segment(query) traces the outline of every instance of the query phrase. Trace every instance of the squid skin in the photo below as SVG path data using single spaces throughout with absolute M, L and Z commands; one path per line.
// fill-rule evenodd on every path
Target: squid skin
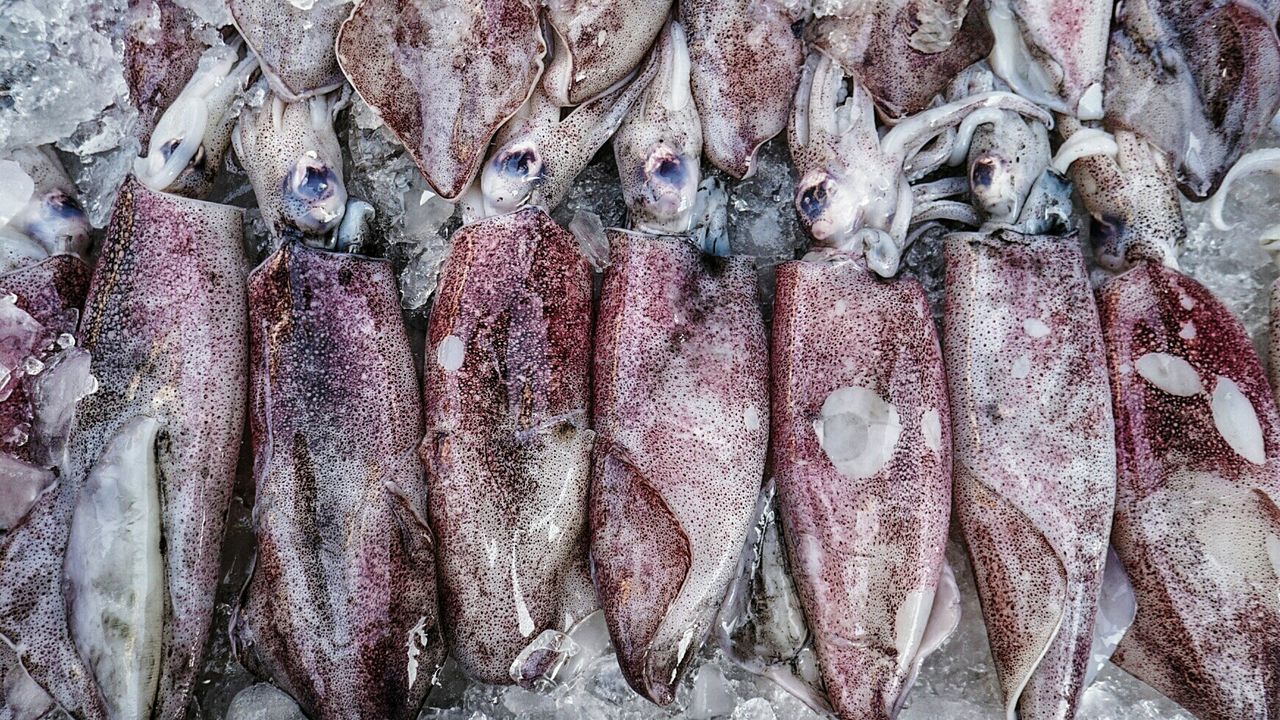
M 291 102 L 330 92 L 341 87 L 345 81 L 335 57 L 334 46 L 339 27 L 352 11 L 348 0 L 319 0 L 306 10 L 293 3 L 274 0 L 228 0 L 227 5 L 237 30 L 260 60 L 263 72 L 276 94 Z
M 993 69 L 1016 92 L 1058 112 L 1089 120 L 1100 119 L 1103 111 L 1103 83 L 1109 33 L 1114 0 L 995 0 L 988 5 L 987 19 L 995 40 L 990 59 Z
M 201 56 L 208 46 L 196 36 L 195 29 L 200 20 L 193 12 L 171 0 L 128 0 L 124 53 L 125 76 L 130 98 L 139 113 L 137 136 L 143 148 L 149 144 L 152 132 L 164 111 L 171 105 L 196 71 Z
M 1241 323 L 1200 283 L 1155 262 L 1145 262 L 1103 285 L 1099 297 L 1115 410 L 1119 472 L 1113 542 L 1134 586 L 1139 612 L 1113 658 L 1120 667 L 1159 690 L 1203 720 L 1280 717 L 1280 583 L 1273 549 L 1280 538 L 1280 417 L 1251 343 Z
M 495 133 L 528 99 L 540 75 L 545 48 L 534 0 L 366 0 L 360 3 L 340 28 L 336 49 L 339 66 L 358 93 L 380 116 L 406 148 L 436 193 L 452 201 L 469 186 L 484 160 L 484 153 Z
M 1270 288 L 1269 299 L 1269 332 L 1268 355 L 1268 380 L 1274 396 L 1280 397 L 1280 282 L 1273 282 Z
M 672 0 L 547 0 L 545 11 L 554 46 L 541 82 L 542 91 L 558 106 L 582 104 L 609 90 L 641 64 L 668 17 Z
M 771 452 L 790 562 L 832 708 L 840 719 L 892 719 L 902 702 L 927 645 L 926 624 L 942 574 L 951 503 L 951 447 L 946 380 L 930 309 L 922 288 L 913 280 L 881 280 L 848 259 L 824 262 L 792 261 L 778 267 L 772 348 L 773 398 Z
M 593 432 L 588 428 L 591 339 L 591 271 L 574 238 L 536 207 L 463 226 L 454 236 L 429 321 L 425 376 L 426 437 L 420 451 L 427 470 L 429 519 L 435 531 L 442 614 L 450 654 L 469 676 L 489 684 L 535 684 L 546 672 L 545 640 L 558 637 L 596 608 L 587 565 L 587 505 Z
M 1260 136 L 1280 107 L 1280 41 L 1277 37 L 1275 17 L 1249 0 L 1232 0 L 1213 4 L 1192 0 L 1161 3 L 1150 0 L 1127 0 L 1119 5 L 1109 47 L 1105 83 L 1106 126 L 1111 131 L 1128 130 L 1145 136 L 1173 158 L 1181 191 L 1196 200 L 1211 196 L 1235 161 Z
M 815 19 L 808 30 L 811 45 L 832 57 L 865 86 L 881 110 L 891 117 L 900 118 L 923 111 L 958 73 L 987 55 L 993 46 L 993 37 L 977 4 L 969 0 L 875 0 L 865 3 L 855 3 L 841 14 Z
M 735 178 L 742 179 L 755 174 L 757 149 L 786 128 L 791 104 L 805 60 L 804 44 L 791 27 L 802 19 L 799 8 L 777 0 L 680 0 L 680 17 L 689 35 L 689 51 L 692 63 L 692 90 L 701 119 L 704 155 L 716 166 Z
M 18 527 L 0 541 L 0 631 L 36 682 L 75 718 L 105 718 L 121 698 L 105 698 L 99 688 L 103 673 L 156 673 L 155 696 L 147 699 L 151 718 L 184 718 L 206 644 L 213 607 L 224 524 L 242 432 L 247 370 L 242 222 L 240 210 L 157 193 L 129 177 L 118 196 L 80 326 L 83 347 L 90 352 L 98 390 L 81 402 L 68 446 L 68 457 L 57 486 L 42 497 Z M 140 574 L 163 573 L 162 650 L 154 666 L 143 666 L 139 657 L 124 649 L 142 628 L 113 625 L 117 644 L 95 644 L 68 628 L 70 616 L 110 623 L 115 617 L 112 607 L 89 604 L 76 592 L 63 596 L 63 586 L 83 587 L 82 561 L 67 554 L 83 489 L 95 474 L 142 471 L 136 463 L 110 464 L 106 458 L 130 442 L 140 421 L 159 427 L 155 446 L 133 448 L 153 458 L 164 511 L 152 520 L 164 534 L 161 566 L 94 565 L 95 573 L 118 572 L 134 581 Z M 111 534 L 93 536 L 121 542 L 114 528 Z M 114 607 L 137 602 L 120 596 Z M 97 588 L 99 599 L 113 590 Z
M 756 272 L 748 259 L 704 256 L 688 238 L 651 236 L 610 230 L 611 260 L 604 277 L 595 347 L 593 422 L 597 432 L 590 511 L 592 559 L 596 586 L 625 677 L 636 691 L 659 705 L 669 705 L 680 680 L 697 655 L 735 572 L 753 517 L 763 475 L 768 436 L 768 369 L 766 333 L 756 298 Z
M 1009 229 L 991 232 L 951 234 L 945 242 L 947 284 L 944 343 L 952 406 L 956 513 L 967 542 L 1008 717 L 1068 720 L 1075 717 L 1085 687 L 1114 504 L 1116 448 L 1102 334 L 1084 261 L 1075 235 L 1024 235 Z
M 432 538 L 425 521 L 426 490 L 416 448 L 422 434 L 421 403 L 409 341 L 402 321 L 393 268 L 385 261 L 317 250 L 292 240 L 273 253 L 250 277 L 251 400 L 256 486 L 254 522 L 259 549 L 238 624 L 241 641 L 263 670 L 314 718 L 415 718 L 445 653 L 438 620 Z

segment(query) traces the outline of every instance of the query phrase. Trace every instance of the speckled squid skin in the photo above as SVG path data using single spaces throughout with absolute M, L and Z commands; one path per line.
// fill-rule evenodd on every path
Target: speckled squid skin
M 1236 159 L 1260 136 L 1280 106 L 1280 42 L 1277 38 L 1275 18 L 1251 0 L 1227 0 L 1223 2 L 1130 0 L 1118 4 L 1108 50 L 1104 93 L 1107 129 L 1128 129 L 1146 137 L 1172 157 L 1181 190 L 1193 199 L 1211 196 Z
M 929 305 L 919 284 L 912 279 L 881 280 L 851 261 L 833 264 L 799 261 L 779 265 L 772 342 L 772 462 L 791 565 L 833 709 L 839 718 L 883 720 L 894 716 L 920 645 L 920 634 L 902 632 L 903 623 L 921 632 L 942 570 L 951 504 L 951 447 L 946 380 Z M 830 398 L 859 387 L 895 408 L 901 431 L 881 465 L 861 478 L 840 471 L 816 431 Z
M 828 54 L 853 75 L 857 76 L 872 95 L 880 109 L 892 117 L 903 117 L 924 110 L 959 72 L 987 55 L 992 47 L 993 39 L 980 8 L 970 0 L 874 0 L 849 6 L 842 14 L 815 19 L 807 31 L 812 46 Z
M 596 607 L 587 566 L 587 500 L 593 432 L 588 427 L 591 338 L 591 272 L 573 237 L 540 209 L 527 208 L 465 226 L 455 233 L 429 321 L 425 368 L 426 437 L 420 449 L 427 471 L 430 521 L 436 534 L 442 613 L 450 654 L 471 677 L 490 684 L 531 683 L 539 672 L 522 653 L 544 630 L 564 631 Z
M 640 65 L 667 19 L 672 0 L 547 0 L 545 12 L 555 46 L 541 81 L 543 92 L 561 106 L 581 104 L 601 94 L 619 82 Z
M 1269 316 L 1268 369 L 1268 380 L 1274 396 L 1280 396 L 1280 280 L 1272 283 L 1269 294 Z
M 195 72 L 206 45 L 194 35 L 194 26 L 199 20 L 192 11 L 179 5 L 173 0 L 129 0 L 127 13 L 124 52 L 125 76 L 131 101 L 138 110 L 139 116 L 136 132 L 142 147 L 147 148 L 151 134 L 162 114 L 174 101 Z
M 720 169 L 738 179 L 753 175 L 758 147 L 786 128 L 793 98 L 805 59 L 804 43 L 791 28 L 801 17 L 798 8 L 776 0 L 680 0 L 680 17 L 689 35 L 692 89 L 702 122 L 703 155 Z
M 541 72 L 545 46 L 533 0 L 363 0 L 341 27 L 336 45 L 339 65 L 359 95 L 376 111 L 405 146 L 434 190 L 445 199 L 455 199 L 471 182 L 483 162 L 485 150 L 497 129 L 520 108 L 529 96 Z
M 291 102 L 332 91 L 342 86 L 344 78 L 338 66 L 334 51 L 335 41 L 339 26 L 351 12 L 351 5 L 345 0 L 313 0 L 314 6 L 303 10 L 293 2 L 274 0 L 228 0 L 227 5 L 237 29 L 260 60 L 263 72 L 275 93 Z
M 436 601 L 436 582 L 431 534 L 425 523 L 426 490 L 416 448 L 422 434 L 421 400 L 408 338 L 401 317 L 393 268 L 385 261 L 317 250 L 292 240 L 275 252 L 250 276 L 251 402 L 256 488 L 254 524 L 259 548 L 240 621 L 241 641 L 265 672 L 296 699 L 312 719 L 415 718 L 444 654 Z
M 100 389 L 81 403 L 69 443 L 69 458 L 58 487 L 41 498 L 22 524 L 0 542 L 0 635 L 23 648 L 22 659 L 34 679 L 76 718 L 105 718 L 105 705 L 69 635 L 62 571 L 70 521 L 79 491 L 102 450 L 129 421 L 145 414 L 159 419 L 164 427 L 156 449 L 164 500 L 165 570 L 164 653 L 153 718 L 183 718 L 197 671 L 201 666 L 213 608 L 226 510 L 231 494 L 244 420 L 247 336 L 241 210 L 157 193 L 129 177 L 118 196 L 80 326 L 82 344 L 92 355 L 92 370 Z
M 1028 236 L 1006 229 L 988 233 L 955 233 L 945 239 L 946 289 L 944 348 L 950 390 L 954 452 L 954 509 L 966 539 L 1008 716 L 1034 720 L 1069 720 L 1076 716 L 1090 659 L 1097 602 L 1102 583 L 1116 485 L 1114 428 L 1101 327 L 1077 236 Z
M 596 440 L 591 498 L 591 551 L 596 585 L 625 678 L 637 692 L 662 706 L 671 703 L 677 684 L 696 656 L 732 578 L 752 520 L 763 476 L 768 436 L 768 361 L 765 329 L 756 298 L 756 272 L 749 259 L 704 256 L 688 238 L 651 236 L 610 230 L 611 260 L 604 279 L 595 341 L 593 412 Z
M 1112 659 L 1121 667 L 1161 691 L 1203 720 L 1280 717 L 1280 588 L 1274 548 L 1280 540 L 1280 418 L 1250 340 L 1240 322 L 1204 286 L 1175 271 L 1149 261 L 1104 284 L 1099 297 L 1114 399 L 1119 467 L 1113 542 L 1133 584 L 1139 612 Z M 1211 398 L 1227 380 L 1253 409 L 1258 432 L 1254 449 L 1265 453 L 1250 460 L 1227 443 L 1211 411 Z M 1179 396 L 1158 388 L 1138 371 L 1137 359 L 1154 352 L 1168 353 L 1189 363 L 1200 383 L 1200 392 Z

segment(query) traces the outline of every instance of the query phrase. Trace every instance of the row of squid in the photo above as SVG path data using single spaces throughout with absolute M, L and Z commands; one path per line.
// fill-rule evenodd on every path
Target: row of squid
M 840 718 L 894 718 L 922 664 L 958 623 L 958 592 L 943 554 L 953 513 L 967 543 L 1008 717 L 1069 719 L 1106 657 L 1204 719 L 1280 718 L 1280 414 L 1245 329 L 1209 291 L 1178 270 L 1182 192 L 1220 208 L 1230 180 L 1274 165 L 1274 153 L 1239 158 L 1280 108 L 1280 56 L 1274 3 L 1110 0 L 876 0 L 819 16 L 784 0 L 551 0 L 284 2 L 227 0 L 238 33 L 198 32 L 195 16 L 169 0 L 132 0 L 125 67 L 145 153 L 121 188 L 94 268 L 89 267 L 90 229 L 54 153 L 12 149 L 0 163 L 0 527 L 0 718 L 184 718 L 209 641 L 222 542 L 246 415 L 252 443 L 257 557 L 229 629 L 238 659 L 318 719 L 415 717 L 447 652 L 472 679 L 544 689 L 580 669 L 601 616 L 629 685 L 656 704 L 669 704 L 710 636 L 735 660 Z M 429 317 L 420 382 L 390 263 L 362 255 L 380 243 L 371 206 L 347 197 L 334 117 L 349 99 L 348 83 L 403 144 L 436 194 L 463 206 Z M 757 148 L 785 129 L 797 175 L 795 211 L 814 243 L 803 259 L 778 266 L 771 329 L 761 315 L 753 263 L 695 239 L 702 156 L 735 179 L 755 173 Z M 594 155 L 611 140 L 632 227 L 612 230 L 598 305 L 580 240 L 549 217 Z M 240 209 L 206 201 L 233 145 L 273 238 L 271 253 L 248 273 Z M 946 261 L 942 343 L 921 283 L 898 270 L 909 243 L 936 244 Z M 1073 187 L 1092 217 L 1098 264 L 1111 273 L 1095 293 L 1074 224 Z

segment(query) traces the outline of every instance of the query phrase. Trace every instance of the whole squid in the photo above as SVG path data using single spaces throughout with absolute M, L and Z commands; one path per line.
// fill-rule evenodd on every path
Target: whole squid
M 868 2 L 845 3 L 836 14 L 815 18 L 807 30 L 811 46 L 831 56 L 851 75 L 857 78 L 882 111 L 896 119 L 923 111 L 959 72 L 987 55 L 992 48 L 993 38 L 979 6 L 969 0 L 872 0 Z
M 580 105 L 611 89 L 641 64 L 668 17 L 672 0 L 547 0 L 545 10 L 553 45 L 541 86 L 543 93 L 557 106 Z
M 993 0 L 987 6 L 986 17 L 994 39 L 990 59 L 992 69 L 1017 93 L 1057 112 L 1089 120 L 1101 119 L 1103 112 L 1103 82 L 1109 33 L 1114 0 Z
M 158 193 L 131 177 L 120 190 L 80 325 L 83 347 L 90 352 L 97 390 L 78 407 L 59 481 L 0 543 L 0 633 L 30 676 L 75 718 L 183 718 L 201 664 L 213 611 L 223 530 L 243 427 L 246 367 L 245 289 L 240 210 Z
M 945 238 L 946 288 L 944 347 L 951 401 L 954 448 L 954 505 L 972 563 L 1008 718 L 1070 720 L 1076 716 L 1089 674 L 1116 489 L 1115 433 L 1101 327 L 1078 238 L 1063 226 L 1070 215 L 1070 184 L 1050 169 L 1049 136 L 1042 125 L 1005 112 L 976 131 L 968 154 L 972 200 L 986 223 L 978 232 L 955 233 Z M 1058 198 L 1034 200 L 1033 190 L 1046 188 Z
M 1206 288 L 1177 270 L 1176 246 L 1185 234 L 1172 167 L 1158 147 L 1127 132 L 1111 140 L 1068 126 L 1074 132 L 1063 145 L 1079 158 L 1071 168 L 1090 214 L 1105 227 L 1103 255 L 1123 262 L 1127 269 L 1101 286 L 1099 300 L 1115 414 L 1118 461 L 1117 498 L 1111 541 L 1133 584 L 1138 609 L 1133 625 L 1120 643 L 1112 660 L 1204 720 L 1280 717 L 1280 581 L 1273 550 L 1280 539 L 1280 417 L 1249 338 L 1240 322 Z
M 275 94 L 291 102 L 337 90 L 343 84 L 344 78 L 338 66 L 334 48 L 339 26 L 351 12 L 350 0 L 314 0 L 308 3 L 271 0 L 227 0 L 227 5 L 237 30 L 260 61 L 262 70 Z
M 339 31 L 336 48 L 338 64 L 361 98 L 373 108 L 406 148 L 435 192 L 448 200 L 458 197 L 470 184 L 483 163 L 484 153 L 495 133 L 528 99 L 541 73 L 545 48 L 534 0 L 408 0 L 365 0 L 356 7 Z
M 784 130 L 805 57 L 804 43 L 792 29 L 802 18 L 799 5 L 778 0 L 680 0 L 680 18 L 688 33 L 692 91 L 701 117 L 703 154 L 715 165 L 738 180 L 753 175 L 758 147 Z
M 388 262 L 342 252 L 324 252 L 296 239 L 284 242 L 249 278 L 249 314 L 252 333 L 251 398 L 256 490 L 254 522 L 258 551 L 239 620 L 241 653 L 289 693 L 311 718 L 415 718 L 445 653 L 438 619 L 432 537 L 425 521 L 426 491 L 416 449 L 422 433 L 421 403 L 409 342 L 401 317 L 394 272 Z
M 1190 197 L 1201 199 L 1211 195 L 1242 152 L 1256 140 L 1280 108 L 1280 48 L 1274 11 L 1248 0 L 1229 0 L 1225 2 L 1130 0 L 1118 4 L 1108 50 L 1105 80 L 1105 117 L 1108 131 L 1131 131 L 1142 135 L 1173 158 L 1179 187 Z
M 591 272 L 574 239 L 541 210 L 531 207 L 464 226 L 455 233 L 429 320 L 424 381 L 426 433 L 420 452 L 427 471 L 429 519 L 434 530 L 445 636 L 450 654 L 468 675 L 485 683 L 533 685 L 553 674 L 564 657 L 554 650 L 596 606 L 587 565 L 587 501 L 593 433 L 589 428 L 589 367 L 591 348 Z

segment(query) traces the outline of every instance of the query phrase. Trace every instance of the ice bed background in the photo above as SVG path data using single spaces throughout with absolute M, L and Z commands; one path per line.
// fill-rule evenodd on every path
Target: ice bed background
M 95 228 L 104 226 L 118 187 L 138 151 L 130 129 L 136 117 L 128 102 L 121 61 L 125 0 L 0 0 L 0 147 L 54 143 L 76 182 Z M 545 694 L 470 684 L 450 662 L 442 670 L 421 719 L 482 720 L 489 718 L 731 718 L 735 720 L 787 720 L 820 717 L 778 687 L 735 667 L 710 641 L 669 709 L 656 708 L 628 689 L 611 654 L 598 657 L 579 675 Z M 407 321 L 419 341 L 436 271 L 447 248 L 447 235 L 457 225 L 452 206 L 431 195 L 406 154 L 367 107 L 355 97 L 338 124 L 346 151 L 346 176 L 350 193 L 375 205 L 387 255 L 397 264 Z M 1278 272 L 1259 240 L 1280 235 L 1280 180 L 1267 175 L 1239 182 L 1226 212 L 1237 224 L 1230 232 L 1214 230 L 1203 207 L 1184 202 L 1189 235 L 1181 257 L 1184 269 L 1215 292 L 1245 323 L 1259 349 L 1266 341 L 1267 288 Z M 205 720 L 303 717 L 270 686 L 260 686 L 231 656 L 225 628 L 235 596 L 247 576 L 254 550 L 250 515 L 252 484 L 244 454 L 231 513 L 212 644 L 191 717 Z M 954 530 L 948 551 L 964 599 L 962 625 L 943 648 L 928 659 L 901 718 L 973 720 L 1004 717 L 971 573 Z M 789 258 L 804 241 L 792 208 L 793 180 L 783 137 L 765 146 L 757 176 L 739 183 L 712 173 L 723 193 L 725 229 L 733 252 L 756 257 L 761 271 L 761 302 L 770 311 L 773 264 Z M 1135 720 L 1192 717 L 1146 685 L 1108 664 L 1086 693 L 1079 717 L 1095 720 Z M 579 226 L 594 213 L 606 227 L 623 224 L 625 210 L 608 146 L 577 180 L 570 199 L 553 214 L 564 226 Z M 907 253 L 905 269 L 921 279 L 938 309 L 942 285 L 940 252 L 937 242 L 917 244 Z M 253 204 L 253 192 L 231 152 L 212 200 L 248 207 Z M 222 0 L 176 0 L 215 27 L 230 24 Z M 267 236 L 258 213 L 245 213 L 249 258 L 258 259 Z M 1275 122 L 1258 146 L 1280 146 Z M 833 5 L 844 0 L 813 0 L 815 5 Z M 315 0 L 287 0 L 301 6 Z

